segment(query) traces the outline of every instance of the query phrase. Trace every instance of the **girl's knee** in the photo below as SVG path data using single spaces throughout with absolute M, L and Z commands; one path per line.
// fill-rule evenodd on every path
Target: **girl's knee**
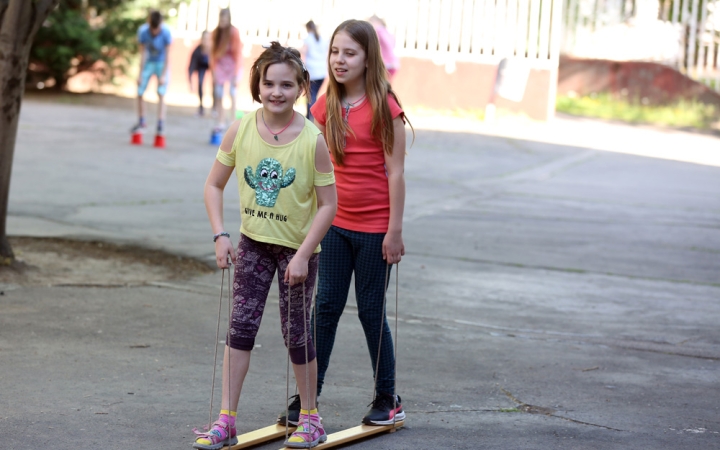
M 310 342 L 307 346 L 303 345 L 304 346 L 291 348 L 289 350 L 290 359 L 293 364 L 299 365 L 303 365 L 312 362 L 316 357 L 316 353 L 314 345 Z
M 217 98 L 222 98 L 224 93 L 224 89 L 222 84 L 215 84 L 214 87 L 214 96 Z
M 358 315 L 359 319 L 364 329 L 368 329 L 368 328 L 377 330 L 379 326 L 385 327 L 386 323 L 387 323 L 384 314 L 380 311 L 375 311 L 359 310 Z
M 337 302 L 328 302 L 322 303 L 318 302 L 316 297 L 316 312 L 314 313 L 318 318 L 318 322 L 330 320 L 331 321 L 338 321 L 344 310 L 345 304 L 340 304 Z
M 255 339 L 253 338 L 240 337 L 229 335 L 226 341 L 229 347 L 236 350 L 250 351 L 253 350 L 255 343 Z

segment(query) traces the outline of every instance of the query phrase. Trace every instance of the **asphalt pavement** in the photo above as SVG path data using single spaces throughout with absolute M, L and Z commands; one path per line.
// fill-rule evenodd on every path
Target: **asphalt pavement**
M 398 390 L 408 417 L 405 429 L 347 446 L 354 449 L 720 449 L 720 140 L 716 136 L 561 117 L 549 126 L 508 120 L 490 124 L 420 118 L 406 164 L 407 203 L 403 230 L 407 253 L 399 267 L 397 312 L 393 277 L 388 308 L 393 329 L 397 318 Z M 207 422 L 221 272 L 185 280 L 121 287 L 43 286 L 3 286 L 0 298 L 0 447 L 6 449 L 190 449 L 193 428 Z M 167 122 L 167 149 L 129 145 L 133 109 L 29 100 L 23 103 L 12 178 L 8 224 L 11 235 L 65 237 L 132 244 L 211 262 L 214 249 L 202 199 L 203 185 L 217 148 L 208 144 L 211 121 L 172 107 Z M 329 433 L 358 424 L 372 398 L 372 371 L 352 297 L 345 312 L 321 401 L 321 413 Z M 239 425 L 241 432 L 272 424 L 286 397 L 286 356 L 279 329 L 277 292 L 272 292 L 241 399 Z M 236 243 L 239 226 L 238 198 L 233 179 L 225 196 L 225 222 Z M 279 449 L 280 441 L 257 448 Z

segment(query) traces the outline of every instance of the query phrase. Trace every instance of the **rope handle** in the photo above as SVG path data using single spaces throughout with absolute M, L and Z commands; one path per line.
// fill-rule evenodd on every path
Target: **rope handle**
M 305 343 L 305 379 L 306 395 L 309 395 L 310 386 L 309 375 L 309 362 L 308 343 L 309 335 L 307 327 L 306 311 L 308 311 L 307 307 L 306 288 L 306 279 L 302 283 L 303 313 L 303 324 Z M 290 358 L 290 319 L 292 292 L 292 288 L 288 283 L 287 298 L 287 332 L 286 343 L 287 353 L 286 376 L 286 398 L 289 398 Z M 289 437 L 289 406 L 286 399 L 285 427 L 285 440 L 288 441 Z M 308 416 L 308 430 L 310 435 L 314 434 L 313 425 Z M 301 399 L 301 410 L 302 408 L 302 397 Z M 297 391 L 297 382 L 296 389 Z
M 222 269 L 219 303 L 216 330 L 216 335 L 214 349 L 214 360 L 212 377 L 208 428 L 209 430 L 213 423 L 212 417 L 213 413 L 217 360 L 217 353 L 219 341 L 219 333 L 222 308 L 223 294 L 224 294 L 223 290 L 225 282 L 225 275 L 226 269 L 228 274 L 228 309 L 229 313 L 228 326 L 228 332 L 226 335 L 226 346 L 229 346 L 229 342 L 227 342 L 232 319 L 231 313 L 232 307 L 231 273 L 230 267 Z M 230 387 L 231 385 L 229 378 L 231 372 L 230 369 L 230 352 L 228 349 L 228 386 Z M 228 408 L 230 404 L 230 388 L 228 390 Z M 228 264 L 232 267 L 232 259 L 228 257 Z
M 379 337 L 378 350 L 375 368 L 375 373 L 372 397 L 374 403 L 377 386 L 379 371 L 379 363 L 381 358 L 382 338 L 384 326 L 386 318 L 387 291 L 390 269 L 393 264 L 387 264 L 386 269 L 383 299 L 383 305 L 380 325 L 379 330 Z M 395 308 L 395 326 L 393 379 L 394 381 L 393 410 L 397 409 L 397 382 L 396 378 L 397 372 L 398 344 L 398 322 L 399 290 L 399 261 L 396 265 Z M 393 414 L 393 426 L 396 427 L 397 418 Z

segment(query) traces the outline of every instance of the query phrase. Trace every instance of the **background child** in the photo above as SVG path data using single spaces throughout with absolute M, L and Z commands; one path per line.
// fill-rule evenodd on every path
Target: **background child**
M 395 52 L 395 38 L 387 29 L 385 21 L 378 17 L 377 15 L 373 15 L 368 21 L 373 25 L 378 36 L 383 61 L 388 72 L 389 80 L 391 83 L 400 66 L 400 61 Z
M 228 87 L 228 91 L 231 101 L 231 112 L 230 121 L 235 120 L 236 110 L 236 87 L 237 81 L 240 77 L 242 68 L 242 44 L 239 30 L 231 24 L 231 15 L 229 7 L 220 11 L 218 27 L 212 32 L 212 50 L 210 64 L 214 80 L 214 102 L 218 121 L 214 131 L 222 131 L 225 126 L 223 100 L 226 84 Z
M 209 31 L 202 31 L 201 40 L 200 44 L 196 47 L 191 56 L 188 71 L 188 81 L 190 90 L 193 91 L 192 80 L 192 76 L 194 72 L 198 72 L 198 87 L 199 105 L 198 116 L 204 116 L 203 97 L 203 85 L 206 72 L 209 68 L 210 56 L 212 45 Z
M 405 251 L 402 236 L 402 221 L 405 197 L 404 165 L 405 151 L 404 113 L 388 81 L 377 36 L 371 24 L 364 21 L 351 20 L 341 23 L 332 35 L 328 64 L 331 73 L 326 94 L 320 97 L 311 110 L 316 123 L 326 137 L 335 169 L 338 198 L 338 212 L 322 243 L 314 328 L 318 362 L 318 396 L 321 391 L 333 346 L 339 320 L 346 303 L 351 279 L 354 273 L 358 313 L 365 335 L 377 383 L 372 407 L 362 420 L 367 424 L 390 424 L 405 417 L 399 397 L 395 395 L 395 364 L 392 338 L 383 307 L 388 266 L 399 262 Z M 378 359 L 378 348 L 382 332 L 382 346 Z M 290 422 L 297 409 L 297 404 L 290 413 Z
M 321 37 L 316 25 L 311 19 L 306 25 L 306 29 L 308 33 L 301 51 L 308 71 L 310 75 L 310 86 L 307 107 L 306 117 L 312 120 L 311 107 L 316 102 L 318 93 L 327 75 L 327 66 L 328 44 L 327 39 Z
M 242 386 L 274 273 L 278 271 L 281 326 L 298 384 L 302 408 L 299 426 L 286 443 L 290 447 L 309 448 L 327 439 L 316 408 L 317 363 L 310 333 L 310 307 L 317 270 L 319 244 L 335 216 L 337 202 L 333 171 L 327 147 L 318 129 L 308 120 L 293 110 L 293 105 L 302 93 L 307 91 L 309 81 L 298 51 L 273 42 L 254 63 L 250 73 L 253 100 L 262 103 L 262 107 L 232 124 L 225 135 L 205 186 L 205 204 L 214 235 L 217 264 L 219 268 L 228 268 L 228 257 L 235 261 L 234 304 L 223 365 L 223 389 L 221 414 L 210 430 L 197 438 L 194 448 L 215 449 L 236 443 L 235 416 Z M 223 225 L 222 198 L 225 186 L 233 170 L 237 170 L 242 219 L 241 234 L 236 254 Z
M 157 93 L 159 98 L 158 111 L 157 134 L 163 134 L 165 111 L 164 97 L 167 89 L 169 60 L 169 47 L 172 42 L 171 30 L 162 22 L 162 15 L 156 10 L 150 12 L 147 23 L 142 25 L 138 30 L 138 40 L 141 57 L 140 66 L 140 74 L 137 81 L 138 85 L 138 122 L 132 129 L 133 133 L 140 131 L 146 127 L 143 96 L 151 77 L 155 75 L 158 84 Z

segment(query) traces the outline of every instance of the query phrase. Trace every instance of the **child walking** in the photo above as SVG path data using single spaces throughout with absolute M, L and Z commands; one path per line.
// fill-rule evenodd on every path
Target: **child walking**
M 162 14 L 158 11 L 154 10 L 149 13 L 148 22 L 139 27 L 137 37 L 141 53 L 140 68 L 140 74 L 137 81 L 138 87 L 137 93 L 138 123 L 131 129 L 132 133 L 140 132 L 146 128 L 145 113 L 145 107 L 143 97 L 150 79 L 154 75 L 157 79 L 157 93 L 159 98 L 158 107 L 157 134 L 162 136 L 164 129 L 165 110 L 164 97 L 167 89 L 169 61 L 169 47 L 172 42 L 172 36 L 170 30 L 162 21 Z
M 222 131 L 225 126 L 225 113 L 223 105 L 223 100 L 226 84 L 228 87 L 228 91 L 231 101 L 231 115 L 229 121 L 234 121 L 236 113 L 236 86 L 242 70 L 242 43 L 239 30 L 231 24 L 231 13 L 229 7 L 220 11 L 218 26 L 212 33 L 212 49 L 210 67 L 213 73 L 214 85 L 214 101 L 217 117 L 216 133 Z
M 192 53 L 188 70 L 188 83 L 191 92 L 193 90 L 192 77 L 194 72 L 197 72 L 198 76 L 198 86 L 197 91 L 199 99 L 199 105 L 198 116 L 204 116 L 203 95 L 203 86 L 206 73 L 209 68 L 211 50 L 212 46 L 209 31 L 203 31 L 201 37 L 201 42 Z
M 296 448 L 310 448 L 326 440 L 316 402 L 317 365 L 310 330 L 310 307 L 317 271 L 321 240 L 336 214 L 337 202 L 333 169 L 326 144 L 318 129 L 307 119 L 292 109 L 300 94 L 307 93 L 309 78 L 298 51 L 273 42 L 253 64 L 250 74 L 252 99 L 263 106 L 232 124 L 225 135 L 205 186 L 205 204 L 214 235 L 216 259 L 219 268 L 229 268 L 228 258 L 235 262 L 233 295 L 232 324 L 228 332 L 223 365 L 222 404 L 220 415 L 210 430 L 197 438 L 193 447 L 201 449 L 216 449 L 236 443 L 236 425 L 239 397 L 273 277 L 278 271 L 281 327 L 299 389 L 301 407 L 298 427 L 284 445 Z M 223 192 L 230 175 L 237 170 L 242 222 L 237 252 L 223 226 Z
M 373 370 L 377 380 L 375 396 L 371 408 L 362 420 L 365 424 L 376 425 L 390 424 L 405 417 L 399 397 L 395 395 L 395 367 L 393 343 L 383 306 L 390 266 L 400 262 L 405 252 L 402 236 L 402 222 L 405 198 L 404 163 L 406 145 L 403 110 L 388 81 L 377 36 L 371 24 L 365 21 L 349 20 L 338 25 L 331 38 L 328 66 L 330 74 L 327 91 L 311 108 L 315 122 L 327 140 L 335 170 L 338 199 L 338 210 L 332 225 L 322 241 L 314 328 L 318 363 L 318 396 L 321 391 L 334 343 L 339 320 L 346 304 L 351 280 L 354 274 L 358 313 L 365 335 Z M 301 398 L 294 398 L 287 421 L 292 422 L 299 416 Z M 383 345 L 378 359 L 379 339 Z M 278 420 L 283 423 L 286 419 L 282 414 Z
M 315 23 L 311 20 L 306 23 L 306 29 L 308 34 L 301 50 L 307 68 L 310 74 L 310 84 L 306 116 L 312 121 L 311 107 L 316 102 L 319 91 L 327 76 L 327 65 L 328 43 L 327 39 L 322 37 L 319 32 Z

